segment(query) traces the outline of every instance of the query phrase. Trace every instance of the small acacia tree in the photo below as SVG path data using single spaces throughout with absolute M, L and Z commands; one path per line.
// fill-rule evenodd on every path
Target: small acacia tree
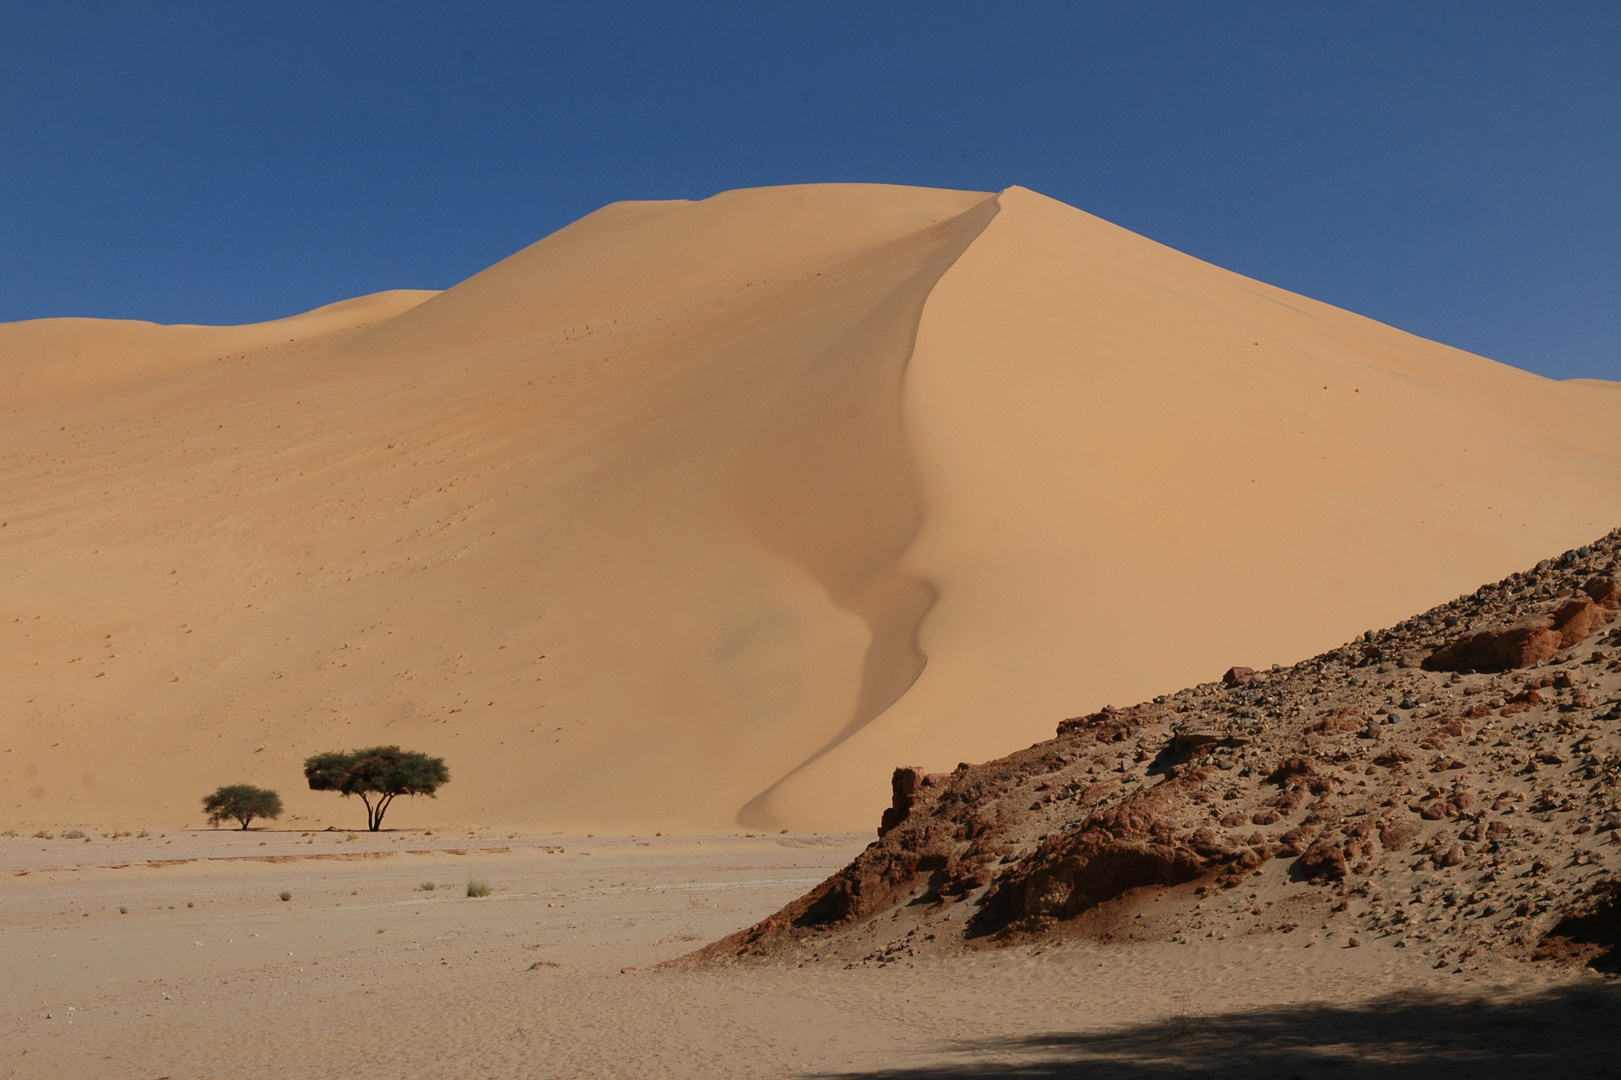
M 282 815 L 283 809 L 282 802 L 277 792 L 246 784 L 238 784 L 219 787 L 214 793 L 203 798 L 202 805 L 211 825 L 217 826 L 222 821 L 230 819 L 240 822 L 241 828 L 245 831 L 254 818 L 274 819 Z
M 366 806 L 369 831 L 379 831 L 387 807 L 399 795 L 432 797 L 451 778 L 443 759 L 416 752 L 404 751 L 397 746 L 380 746 L 347 752 L 331 752 L 314 755 L 304 761 L 304 772 L 310 788 L 319 791 L 337 791 L 343 796 L 358 795 Z

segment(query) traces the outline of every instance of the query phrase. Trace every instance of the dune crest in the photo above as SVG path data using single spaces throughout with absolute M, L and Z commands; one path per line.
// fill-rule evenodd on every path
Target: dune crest
M 3 674 L 0 684 L 0 806 L 19 823 L 185 824 L 214 785 L 242 781 L 280 789 L 296 826 L 346 822 L 348 806 L 303 790 L 297 764 L 316 750 L 392 742 L 446 757 L 454 778 L 435 801 L 395 807 L 389 820 L 608 830 L 867 827 L 898 761 L 943 768 L 1028 745 L 1057 718 L 1197 680 L 1236 662 L 1288 661 L 1611 527 L 1621 508 L 1621 433 L 1612 422 L 1613 385 L 1542 380 L 1218 269 L 1024 189 L 993 194 L 867 185 L 808 185 L 606 207 L 442 293 L 383 293 L 255 327 L 209 328 L 68 319 L 0 326 L 0 428 Z
M 306 347 L 386 321 L 437 294 L 427 290 L 390 290 L 328 305 L 283 319 L 245 326 L 164 325 L 128 320 L 57 318 L 0 324 L 0 408 L 27 405 L 144 380 L 204 363 L 241 359 L 290 345 Z

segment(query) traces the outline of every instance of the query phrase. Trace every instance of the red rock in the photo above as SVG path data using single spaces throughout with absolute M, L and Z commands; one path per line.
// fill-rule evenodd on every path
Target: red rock
M 1318 772 L 1315 764 L 1307 758 L 1298 755 L 1286 758 L 1274 771 L 1265 778 L 1266 783 L 1278 786 L 1286 786 L 1294 779 L 1314 776 Z
M 1340 844 L 1332 842 L 1317 842 L 1310 847 L 1300 856 L 1299 871 L 1304 879 L 1309 881 L 1326 880 L 1338 880 L 1344 878 L 1348 871 L 1346 852 Z
M 1173 737 L 1170 752 L 1170 764 L 1184 764 L 1195 758 L 1220 748 L 1237 748 L 1246 745 L 1248 740 L 1241 738 L 1206 732 L 1182 732 Z
M 1314 828 L 1307 826 L 1298 826 L 1287 831 L 1279 838 L 1280 846 L 1277 851 L 1277 857 L 1293 857 L 1301 855 L 1306 849 L 1317 832 Z
M 1361 708 L 1345 707 L 1337 710 L 1323 717 L 1306 729 L 1310 732 L 1322 734 L 1340 734 L 1363 729 L 1368 721 Z
M 1477 632 L 1436 649 L 1423 664 L 1426 669 L 1448 671 L 1505 671 L 1528 667 L 1573 646 L 1614 620 L 1621 607 L 1621 590 L 1611 578 L 1601 578 L 1587 583 L 1604 597 L 1598 600 L 1591 594 L 1573 596 L 1551 614 L 1499 630 Z
M 922 767 L 897 767 L 892 775 L 892 806 L 884 811 L 877 832 L 880 839 L 903 822 L 910 814 L 918 789 L 924 785 L 928 775 Z
M 1591 579 L 1582 586 L 1582 590 L 1597 603 L 1610 610 L 1621 610 L 1621 585 L 1611 576 L 1598 576 Z
M 1254 668 L 1239 666 L 1230 667 L 1223 677 L 1222 682 L 1229 687 L 1234 687 L 1246 685 L 1253 679 L 1255 672 Z
M 1380 822 L 1379 835 L 1380 842 L 1385 849 L 1393 852 L 1403 850 L 1418 835 L 1419 827 L 1409 819 L 1388 819 Z

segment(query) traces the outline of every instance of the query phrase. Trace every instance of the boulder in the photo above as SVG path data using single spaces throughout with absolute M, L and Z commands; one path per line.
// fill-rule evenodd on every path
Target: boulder
M 1252 667 L 1235 666 L 1228 669 L 1222 680 L 1227 687 L 1234 687 L 1246 685 L 1254 679 L 1255 671 Z
M 1551 613 L 1509 627 L 1470 634 L 1438 648 L 1422 663 L 1427 670 L 1494 672 L 1521 669 L 1550 658 L 1575 645 L 1613 621 L 1621 607 L 1621 589 L 1611 577 L 1599 577 L 1586 582 L 1581 593 L 1571 597 Z

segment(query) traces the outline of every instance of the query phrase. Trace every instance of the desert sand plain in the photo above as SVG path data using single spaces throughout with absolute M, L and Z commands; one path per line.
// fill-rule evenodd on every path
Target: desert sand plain
M 1487 960 L 1462 973 L 1378 941 L 1354 951 L 1318 932 L 1158 944 L 1063 943 L 894 962 L 766 963 L 710 970 L 655 967 L 784 904 L 856 854 L 868 836 L 526 837 L 490 832 L 368 834 L 224 831 L 83 840 L 0 839 L 6 886 L 1 895 L 0 1075 L 55 1078 L 488 1077 L 781 1077 L 1312 1076 L 1322 1069 L 1381 1077 L 1522 1075 L 1538 1068 L 1599 1077 L 1612 1067 L 1616 999 L 1601 986 L 1563 970 Z M 1294 889 L 1281 867 L 1263 886 L 1269 895 Z M 468 876 L 490 883 L 489 897 L 465 897 Z
M 1058 720 L 1207 683 L 1232 664 L 1292 663 L 1602 535 L 1621 519 L 1621 386 L 1539 378 L 1219 269 L 1019 187 L 997 194 L 822 184 L 607 207 L 445 292 L 394 291 L 251 327 L 185 327 L 68 318 L 0 326 L 0 820 L 3 1067 L 20 1076 L 1308 1075 L 1330 1063 L 1388 1076 L 1608 1068 L 1617 1003 L 1591 976 L 1491 955 L 1459 967 L 1377 941 L 1350 950 L 1318 930 L 1179 941 L 1025 943 L 948 955 L 657 967 L 780 909 L 864 849 L 899 763 L 942 772 L 1049 739 Z M 392 742 L 445 757 L 453 778 L 436 800 L 400 800 L 381 834 L 349 836 L 357 808 L 303 788 L 298 764 L 311 752 Z M 229 781 L 278 788 L 288 816 L 263 832 L 198 832 L 200 796 Z M 1278 859 L 1252 885 L 1260 906 L 1304 888 Z M 464 896 L 469 874 L 488 879 L 492 896 Z

